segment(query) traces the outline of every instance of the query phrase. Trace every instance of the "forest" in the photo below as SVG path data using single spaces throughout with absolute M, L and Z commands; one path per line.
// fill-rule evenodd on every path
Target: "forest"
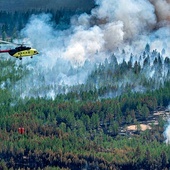
M 73 91 L 73 90 L 66 94 L 60 94 L 56 96 L 54 100 L 43 98 L 38 98 L 21 99 L 12 93 L 11 89 L 16 81 L 20 79 L 22 75 L 18 75 L 14 60 L 2 58 L 0 65 L 2 70 L 1 75 L 1 90 L 0 97 L 1 117 L 0 122 L 1 130 L 0 134 L 1 156 L 1 161 L 0 165 L 2 169 L 23 168 L 37 169 L 40 168 L 51 169 L 52 167 L 60 169 L 83 169 L 81 168 L 94 169 L 97 167 L 100 169 L 137 169 L 141 168 L 148 169 L 164 169 L 169 168 L 170 152 L 169 147 L 165 142 L 163 134 L 167 121 L 160 117 L 158 126 L 152 125 L 152 129 L 143 132 L 139 132 L 133 136 L 121 136 L 119 133 L 121 128 L 132 124 L 139 125 L 140 122 L 146 120 L 159 108 L 165 109 L 169 104 L 170 92 L 170 83 L 168 78 L 161 87 L 141 93 L 142 92 L 127 92 L 114 98 L 101 97 L 113 88 L 109 86 L 102 87 L 98 89 L 88 90 L 84 84 L 83 90 Z M 25 133 L 20 135 L 17 128 L 24 127 Z M 146 83 L 151 87 L 152 81 Z M 94 76 L 93 72 L 89 79 Z M 169 61 L 166 59 L 167 63 L 169 67 Z M 119 65 L 121 67 L 125 64 L 123 63 Z M 128 69 L 134 69 L 134 66 Z M 97 72 L 101 69 L 94 71 Z M 97 73 L 95 75 L 97 78 Z
M 83 0 L 62 0 L 64 1 L 56 0 L 29 0 L 25 1 L 21 0 L 11 0 L 5 1 L 7 0 L 1 0 L 0 6 L 0 10 L 1 10 L 9 12 L 21 11 L 20 12 L 31 10 L 33 9 L 36 10 L 43 10 L 50 9 L 57 10 L 64 9 L 75 10 L 79 9 L 84 11 L 89 10 L 94 6 L 94 0 L 87 0 L 89 1 Z
M 1 116 L 0 121 L 0 169 L 64 169 L 78 170 L 83 169 L 117 170 L 130 169 L 148 169 L 152 170 L 159 169 L 170 169 L 170 147 L 165 141 L 164 132 L 168 121 L 161 116 L 158 117 L 158 124 L 150 124 L 151 128 L 143 132 L 140 128 L 140 123 L 145 122 L 154 115 L 155 111 L 161 110 L 165 111 L 168 107 L 170 103 L 170 57 L 164 57 L 165 52 L 164 48 L 161 52 L 150 50 L 150 45 L 147 43 L 139 59 L 135 61 L 132 53 L 129 61 L 118 62 L 118 56 L 114 54 L 99 65 L 95 65 L 94 69 L 88 76 L 86 83 L 67 87 L 61 87 L 59 94 L 56 86 L 45 86 L 45 80 L 41 78 L 43 85 L 32 89 L 29 97 L 21 98 L 22 91 L 26 85 L 23 80 L 32 71 L 26 67 L 27 63 L 19 65 L 14 58 L 11 58 L 1 55 L 0 60 L 0 112 Z M 18 38 L 18 34 L 27 22 L 32 12 L 22 13 L 7 13 L 1 10 L 0 17 L 2 40 Z M 69 16 L 75 14 L 68 11 L 52 13 L 53 18 L 60 28 L 63 29 L 62 24 L 63 20 L 69 28 Z M 136 125 L 137 129 L 135 133 L 130 136 L 127 131 L 123 136 L 120 131 L 130 125 Z M 50 98 L 45 96 L 40 97 L 41 91 L 48 92 L 52 88 L 56 94 L 54 98 Z M 127 55 L 125 50 L 122 50 L 121 55 Z M 19 131 L 19 128 L 24 128 L 24 132 Z M 71 68 L 70 73 L 77 71 Z M 20 86 L 17 92 L 16 85 Z M 14 24 L 8 24 L 9 22 Z

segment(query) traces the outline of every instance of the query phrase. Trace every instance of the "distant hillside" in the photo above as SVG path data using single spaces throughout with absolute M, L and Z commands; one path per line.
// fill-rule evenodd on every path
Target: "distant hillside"
M 57 0 L 26 0 L 28 1 L 20 0 L 11 0 L 5 1 L 7 0 L 1 0 L 0 5 L 0 11 L 20 11 L 36 9 L 55 9 L 57 10 L 62 8 L 69 9 L 76 9 L 87 10 L 91 9 L 94 5 L 94 0 L 61 0 L 63 1 Z

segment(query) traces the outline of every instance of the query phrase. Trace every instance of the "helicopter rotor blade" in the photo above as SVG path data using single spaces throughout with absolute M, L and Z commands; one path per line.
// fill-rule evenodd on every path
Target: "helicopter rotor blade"
M 26 45 L 28 44 L 22 43 L 17 43 L 6 41 L 0 40 L 0 45 L 1 43 L 8 44 L 12 44 L 17 46 L 21 46 Z
M 0 40 L 0 43 L 10 44 L 11 42 Z
M 17 44 L 12 42 L 0 40 L 0 43 L 9 44 L 10 44 L 19 45 Z

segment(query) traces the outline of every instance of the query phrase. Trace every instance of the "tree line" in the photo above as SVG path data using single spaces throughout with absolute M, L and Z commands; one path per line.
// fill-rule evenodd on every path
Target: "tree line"
M 2 40 L 8 40 L 12 41 L 12 40 L 17 38 L 21 38 L 19 33 L 25 26 L 28 22 L 30 18 L 33 14 L 36 15 L 44 13 L 50 14 L 51 16 L 51 21 L 53 21 L 58 30 L 59 29 L 66 29 L 69 27 L 70 23 L 70 18 L 74 15 L 82 13 L 82 10 L 77 9 L 79 10 L 65 9 L 62 8 L 57 10 L 47 9 L 34 9 L 26 11 L 16 11 L 14 12 L 0 11 L 0 38 L 2 38 Z M 89 12 L 87 9 L 87 13 Z

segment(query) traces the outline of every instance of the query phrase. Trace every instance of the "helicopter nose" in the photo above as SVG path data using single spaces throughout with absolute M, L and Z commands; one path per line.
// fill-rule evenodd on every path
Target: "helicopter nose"
M 39 54 L 38 51 L 35 50 L 34 52 L 35 54 Z

